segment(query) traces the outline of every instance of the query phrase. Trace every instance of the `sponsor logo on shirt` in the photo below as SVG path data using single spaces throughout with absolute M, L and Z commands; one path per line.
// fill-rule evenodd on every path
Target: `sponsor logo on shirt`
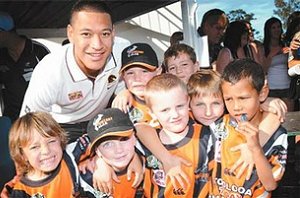
M 78 92 L 69 93 L 68 96 L 70 101 L 76 100 L 84 97 L 83 96 L 83 95 L 81 91 L 76 91 Z

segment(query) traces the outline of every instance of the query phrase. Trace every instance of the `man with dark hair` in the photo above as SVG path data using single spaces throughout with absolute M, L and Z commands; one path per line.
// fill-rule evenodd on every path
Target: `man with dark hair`
M 21 36 L 16 33 L 13 18 L 9 14 L 4 12 L 0 12 L 0 89 L 2 88 L 1 84 L 3 84 L 3 97 L 4 107 L 3 115 L 9 117 L 13 121 L 18 118 L 23 100 L 24 95 L 29 83 L 30 78 L 33 71 L 38 62 L 49 52 L 48 48 L 43 45 L 24 36 Z
M 201 26 L 198 27 L 197 31 L 201 37 L 207 35 L 208 39 L 209 49 L 210 64 L 213 65 L 217 58 L 218 54 L 222 47 L 220 44 L 221 43 L 224 32 L 228 24 L 228 19 L 224 12 L 225 11 L 223 11 L 219 9 L 214 9 L 207 11 L 204 15 L 202 19 Z
M 119 39 L 115 39 L 115 30 L 110 8 L 104 2 L 92 0 L 82 0 L 76 2 L 71 10 L 70 21 L 67 27 L 67 34 L 70 44 L 66 44 L 59 50 L 46 56 L 37 66 L 34 72 L 23 102 L 21 113 L 23 116 L 26 112 L 37 111 L 43 111 L 50 112 L 54 118 L 70 134 L 70 143 L 85 133 L 87 122 L 91 119 L 107 106 L 111 96 L 115 93 L 120 77 L 119 71 L 121 66 L 121 53 L 123 49 L 129 45 L 129 41 L 123 41 Z

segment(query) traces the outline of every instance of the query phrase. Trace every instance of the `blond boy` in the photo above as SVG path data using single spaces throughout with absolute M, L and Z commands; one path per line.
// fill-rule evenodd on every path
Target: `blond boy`
M 163 128 L 157 132 L 161 142 L 164 146 L 171 154 L 185 159 L 191 162 L 191 167 L 182 167 L 186 174 L 190 183 L 186 188 L 178 188 L 176 189 L 172 186 L 171 181 L 166 179 L 165 173 L 160 165 L 159 161 L 152 155 L 146 152 L 146 166 L 147 168 L 145 176 L 144 187 L 146 197 L 158 197 L 163 194 L 166 197 L 202 197 L 206 196 L 208 188 L 207 183 L 209 177 L 207 157 L 206 157 L 211 145 L 210 133 L 208 128 L 204 128 L 199 125 L 194 123 L 189 117 L 189 99 L 185 83 L 174 75 L 170 74 L 163 74 L 153 78 L 153 79 L 148 82 L 145 93 L 145 100 L 147 105 L 150 109 L 152 114 L 157 118 Z

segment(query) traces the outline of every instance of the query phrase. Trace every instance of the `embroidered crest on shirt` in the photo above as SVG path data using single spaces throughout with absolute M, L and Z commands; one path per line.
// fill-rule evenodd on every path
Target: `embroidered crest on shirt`
M 143 119 L 144 115 L 144 114 L 141 110 L 137 108 L 133 108 L 129 113 L 130 120 L 134 123 L 138 123 L 139 122 Z
M 83 95 L 81 91 L 75 91 L 77 92 L 69 93 L 68 96 L 70 101 L 77 100 L 84 97 L 83 96 Z
M 39 192 L 31 196 L 31 198 L 45 198 L 45 197 L 41 192 L 40 194 Z

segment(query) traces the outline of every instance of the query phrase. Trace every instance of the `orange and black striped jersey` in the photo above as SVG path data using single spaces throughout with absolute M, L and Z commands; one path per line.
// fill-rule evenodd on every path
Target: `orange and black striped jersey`
M 135 197 L 137 193 L 142 193 L 142 189 L 140 188 L 137 189 L 132 187 L 134 181 L 134 177 L 132 177 L 130 181 L 128 181 L 127 176 L 127 169 L 126 169 L 121 172 L 116 172 L 117 177 L 120 181 L 120 183 L 118 183 L 113 180 L 113 190 L 114 188 L 113 196 L 110 195 L 96 190 L 97 189 L 91 188 L 85 188 L 88 187 L 84 184 L 86 183 L 91 185 L 93 181 L 92 174 L 92 173 L 88 171 L 85 175 L 81 175 L 83 180 L 81 183 L 82 184 L 85 191 L 92 192 L 93 195 L 98 198 L 111 198 L 109 197 L 118 198 L 131 198 Z
M 152 118 L 152 117 L 149 112 L 151 111 L 149 109 L 144 102 L 134 98 L 132 103 L 132 107 L 129 110 L 129 114 L 130 118 L 133 123 L 139 123 L 143 122 L 147 123 L 151 126 L 155 128 L 160 128 L 160 124 L 159 124 L 158 120 Z
M 183 166 L 182 168 L 187 175 L 190 181 L 191 185 L 187 186 L 187 189 L 174 189 L 169 179 L 166 179 L 166 175 L 162 168 L 161 163 L 146 149 L 146 167 L 144 183 L 144 189 L 145 197 L 206 197 L 208 193 L 209 188 L 208 183 L 210 176 L 213 163 L 212 160 L 213 156 L 212 141 L 211 134 L 209 128 L 198 124 L 195 124 L 193 120 L 189 120 L 189 130 L 187 134 L 183 139 L 176 143 L 172 144 L 164 145 L 169 152 L 173 155 L 175 155 L 185 159 L 192 163 L 192 167 Z
M 240 157 L 240 152 L 233 152 L 229 149 L 233 147 L 246 142 L 245 138 L 242 134 L 235 130 L 235 127 L 229 115 L 225 115 L 222 120 L 215 128 L 214 133 L 217 140 L 215 154 L 215 166 L 213 170 L 212 178 L 210 188 L 210 197 L 213 198 L 229 197 L 240 198 L 259 197 L 264 198 L 271 197 L 271 193 L 267 191 L 259 180 L 256 170 L 254 169 L 249 180 L 246 180 L 246 172 L 243 173 L 240 178 L 235 177 L 239 169 L 233 173 L 229 171 L 230 169 Z M 269 139 L 263 147 L 264 153 L 272 168 L 273 176 L 276 181 L 278 181 L 282 178 L 285 168 L 287 153 L 287 133 L 285 129 L 280 126 Z
M 70 165 L 66 160 L 67 156 L 64 152 L 64 156 L 60 164 L 54 172 L 46 178 L 42 180 L 36 181 L 32 181 L 26 178 L 27 177 L 22 177 L 19 182 L 16 183 L 10 196 L 11 197 L 30 197 L 37 198 L 58 197 L 62 197 L 69 198 L 73 197 L 72 195 L 74 188 L 72 176 L 70 170 Z

